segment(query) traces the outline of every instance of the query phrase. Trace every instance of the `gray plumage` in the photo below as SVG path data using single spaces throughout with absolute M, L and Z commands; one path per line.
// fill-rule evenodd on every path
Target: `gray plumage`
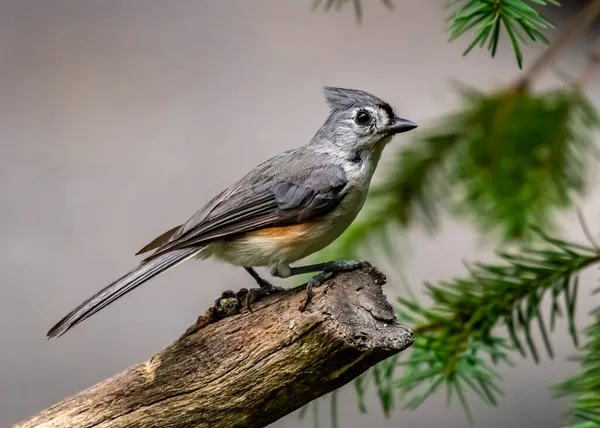
M 287 151 L 260 164 L 239 181 L 216 196 L 186 222 L 164 233 L 140 250 L 138 254 L 154 251 L 135 268 L 94 295 L 68 314 L 48 332 L 48 337 L 57 337 L 148 280 L 192 257 L 205 258 L 212 256 L 242 267 L 269 266 L 274 276 L 285 277 L 291 274 L 290 264 L 315 252 L 328 245 L 346 229 L 361 209 L 367 194 L 368 188 L 382 151 L 393 135 L 417 127 L 413 123 L 397 117 L 389 105 L 377 97 L 364 91 L 325 87 L 325 98 L 331 109 L 330 115 L 309 143 L 297 149 Z
M 184 224 L 174 233 L 169 242 L 162 246 L 150 259 L 173 249 L 203 245 L 217 238 L 254 230 L 258 228 L 270 227 L 302 222 L 326 213 L 341 202 L 348 183 L 343 168 L 330 162 L 329 157 L 304 148 L 285 152 L 258 166 L 239 182 L 226 190 Z

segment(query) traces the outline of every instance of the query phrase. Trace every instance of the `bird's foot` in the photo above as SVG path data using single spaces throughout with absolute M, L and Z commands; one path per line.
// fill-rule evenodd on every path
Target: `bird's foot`
M 280 292 L 285 291 L 285 288 L 274 285 L 263 279 L 261 279 L 262 281 L 259 288 L 253 288 L 249 289 L 246 295 L 246 306 L 251 313 L 252 311 L 251 304 L 256 301 L 260 297 L 266 295 Z
M 299 311 L 304 312 L 306 308 L 312 299 L 312 288 L 320 285 L 328 279 L 333 276 L 334 272 L 332 271 L 325 271 L 316 275 L 307 283 L 306 290 L 306 300 L 304 304 Z
M 371 267 L 371 263 L 364 261 L 349 260 L 345 261 L 331 261 L 324 264 L 322 272 L 314 276 L 308 283 L 306 287 L 306 300 L 300 311 L 304 312 L 306 308 L 312 299 L 313 294 L 312 292 L 312 288 L 323 284 L 328 279 L 332 277 L 335 273 L 343 271 L 348 271 Z

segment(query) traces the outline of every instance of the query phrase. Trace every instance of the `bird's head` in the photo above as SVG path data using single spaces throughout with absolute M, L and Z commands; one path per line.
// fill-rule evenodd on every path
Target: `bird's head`
M 313 139 L 313 143 L 332 143 L 343 151 L 357 151 L 369 150 L 379 145 L 387 143 L 394 135 L 412 130 L 418 126 L 409 120 L 398 117 L 388 103 L 369 93 L 361 90 L 332 87 L 325 87 L 324 92 L 326 100 L 331 110 L 328 119 Z

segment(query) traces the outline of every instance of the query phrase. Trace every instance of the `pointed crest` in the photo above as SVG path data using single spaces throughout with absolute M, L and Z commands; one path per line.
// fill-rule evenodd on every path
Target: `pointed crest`
M 343 109 L 356 105 L 387 105 L 387 103 L 375 96 L 367 92 L 361 90 L 335 87 L 324 86 L 324 91 L 325 99 L 332 110 Z

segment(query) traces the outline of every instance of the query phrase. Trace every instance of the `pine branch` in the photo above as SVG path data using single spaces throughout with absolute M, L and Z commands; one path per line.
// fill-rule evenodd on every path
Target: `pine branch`
M 547 49 L 537 58 L 533 64 L 517 81 L 513 87 L 518 90 L 524 90 L 543 70 L 547 68 L 563 49 L 579 36 L 585 32 L 589 27 L 600 15 L 600 0 L 592 0 L 573 18 L 552 45 Z
M 502 32 L 505 31 L 508 36 L 515 54 L 519 68 L 522 68 L 523 60 L 521 49 L 521 45 L 530 41 L 543 44 L 549 44 L 548 40 L 540 31 L 555 28 L 552 24 L 536 10 L 536 7 L 549 5 L 560 6 L 558 0 L 448 0 L 445 7 L 450 11 L 448 33 L 451 42 L 467 33 L 473 33 L 474 38 L 462 55 L 466 55 L 477 46 L 482 47 L 486 46 L 493 58 L 496 54 Z M 312 10 L 321 9 L 326 12 L 335 9 L 339 11 L 346 5 L 351 5 L 358 25 L 362 24 L 363 16 L 363 0 L 313 0 Z M 389 11 L 395 10 L 394 0 L 380 0 Z
M 600 64 L 600 37 L 597 38 L 592 47 L 589 51 L 586 62 L 578 78 L 575 80 L 574 85 L 581 91 L 589 81 L 593 75 L 597 71 Z
M 455 121 L 455 127 L 461 134 L 462 146 L 447 180 L 452 186 L 454 213 L 473 222 L 482 233 L 497 232 L 506 240 L 530 239 L 530 223 L 551 232 L 555 230 L 554 216 L 557 211 L 572 207 L 573 199 L 585 193 L 588 164 L 594 148 L 591 132 L 600 125 L 600 120 L 593 106 L 580 91 L 569 88 L 549 91 L 541 94 L 531 94 L 519 91 L 500 92 L 489 96 L 471 90 L 465 97 L 465 109 L 461 120 Z
M 581 365 L 581 372 L 575 376 L 565 381 L 556 387 L 558 396 L 573 396 L 573 401 L 571 415 L 579 422 L 568 428 L 592 428 L 600 426 L 600 307 L 592 312 L 593 320 L 592 324 L 586 329 L 586 334 L 588 341 L 581 349 L 581 354 L 577 359 Z
M 493 367 L 500 363 L 513 364 L 507 354 L 517 349 L 524 358 L 528 353 L 537 364 L 541 358 L 533 338 L 533 331 L 537 329 L 542 338 L 547 353 L 552 359 L 553 353 L 549 332 L 554 330 L 557 317 L 566 315 L 573 342 L 577 346 L 577 338 L 574 318 L 579 274 L 582 270 L 600 261 L 600 256 L 596 249 L 548 237 L 540 233 L 544 246 L 530 247 L 519 253 L 500 253 L 502 265 L 475 263 L 469 266 L 470 276 L 426 286 L 433 303 L 429 309 L 412 300 L 399 298 L 399 320 L 413 327 L 416 339 L 408 358 L 398 364 L 405 369 L 395 384 L 407 401 L 406 408 L 415 409 L 429 396 L 444 386 L 451 398 L 455 393 L 470 420 L 470 412 L 463 392 L 468 390 L 477 394 L 484 403 L 495 406 L 502 392 L 498 384 L 501 379 Z M 547 296 L 551 299 L 550 319 L 543 318 L 541 300 Z M 494 333 L 500 327 L 506 328 L 509 337 L 504 338 Z
M 520 45 L 530 40 L 536 43 L 549 44 L 548 40 L 539 30 L 554 29 L 553 25 L 532 6 L 545 6 L 549 4 L 560 6 L 559 2 L 554 0 L 450 0 L 446 7 L 452 11 L 449 21 L 450 42 L 469 32 L 474 33 L 474 39 L 462 54 L 466 55 L 477 46 L 482 47 L 486 46 L 493 58 L 496 54 L 502 30 L 508 35 L 517 61 L 518 67 L 522 69 L 523 59 Z

